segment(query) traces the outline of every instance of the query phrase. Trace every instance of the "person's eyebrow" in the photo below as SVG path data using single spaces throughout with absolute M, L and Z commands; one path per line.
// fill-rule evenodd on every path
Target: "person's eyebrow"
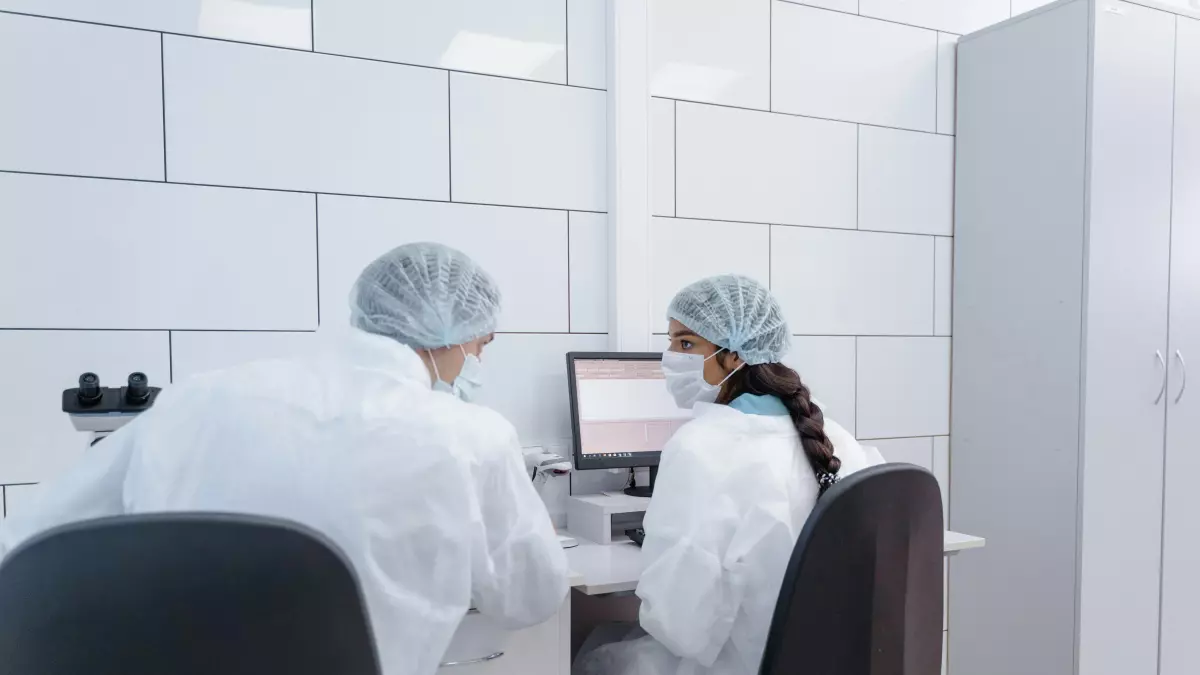
M 673 339 L 681 337 L 700 337 L 692 331 L 687 329 L 677 331 L 669 333 L 669 337 Z

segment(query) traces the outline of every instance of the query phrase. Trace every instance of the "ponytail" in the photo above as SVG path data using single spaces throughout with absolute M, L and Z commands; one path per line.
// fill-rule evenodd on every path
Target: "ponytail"
M 837 481 L 841 463 L 840 459 L 834 455 L 834 447 L 824 430 L 823 411 L 811 399 L 810 391 L 793 369 L 778 363 L 743 366 L 723 387 L 717 403 L 727 404 L 743 393 L 776 396 L 785 406 L 800 438 L 802 447 L 818 481 L 820 496 Z

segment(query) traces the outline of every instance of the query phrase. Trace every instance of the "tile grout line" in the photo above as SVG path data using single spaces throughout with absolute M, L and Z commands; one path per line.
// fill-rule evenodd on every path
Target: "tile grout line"
M 197 40 L 278 50 L 305 54 L 343 58 L 352 60 L 387 64 L 427 70 L 433 70 L 522 82 L 602 92 L 607 92 L 604 88 L 567 84 L 563 82 L 557 82 L 475 71 L 461 70 L 421 64 L 404 62 L 332 52 L 326 52 L 283 45 L 258 43 L 224 38 L 113 24 L 0 9 L 0 15 L 10 15 L 52 21 L 57 21 L 116 29 L 173 36 Z
M 160 101 L 162 117 L 163 164 L 163 178 L 162 182 L 168 182 L 167 140 L 167 132 L 165 94 L 165 36 L 160 32 Z
M 776 110 L 769 110 L 744 106 L 682 98 L 674 98 L 662 96 L 650 96 L 663 100 L 670 100 L 697 105 L 702 105 L 734 110 L 767 114 L 772 114 L 795 118 L 844 124 L 852 124 L 867 127 L 954 138 L 954 134 L 907 127 L 892 126 L 874 123 L 826 117 Z
M 321 295 L 320 272 L 320 243 L 319 220 L 319 195 L 313 194 L 314 218 L 315 258 L 315 266 L 317 327 L 320 328 L 321 324 Z
M 677 216 L 678 212 L 678 174 L 679 170 L 678 161 L 678 112 L 679 102 L 676 100 L 672 102 L 673 108 L 673 174 L 672 178 L 673 182 L 673 199 L 672 212 L 673 216 Z
M 787 4 L 808 8 L 819 11 L 824 11 L 849 16 L 858 17 L 865 20 L 874 21 L 921 30 L 932 31 L 937 31 L 941 29 L 923 26 L 885 18 L 872 15 L 865 15 L 861 13 L 861 0 L 859 0 L 857 11 L 853 12 L 827 7 L 807 4 L 799 0 L 778 0 Z M 960 34 L 955 33 L 953 34 L 961 36 Z
M 305 190 L 220 184 L 172 181 L 106 176 L 94 176 L 6 169 L 0 169 L 0 174 L 35 176 L 89 180 L 99 180 L 119 182 L 237 190 L 247 190 L 305 195 L 321 195 L 367 199 L 378 199 L 438 204 L 449 204 L 562 212 L 573 211 L 584 213 L 604 214 L 608 212 L 578 208 L 489 203 L 483 202 L 452 201 L 441 199 L 331 192 L 316 190 Z
M 188 328 L 184 329 L 159 327 L 143 328 L 54 327 L 53 327 L 0 327 L 0 333 L 13 332 L 65 332 L 142 333 L 214 333 L 231 334 L 235 333 L 286 334 L 315 334 L 320 332 L 316 329 L 240 329 L 218 328 Z M 608 332 L 583 331 L 579 332 L 538 330 L 526 331 L 500 330 L 495 335 L 540 336 L 595 336 L 608 335 Z M 896 336 L 900 337 L 923 337 L 921 336 Z
M 447 175 L 448 179 L 447 190 L 448 201 L 453 202 L 453 174 L 452 131 L 453 127 L 452 106 L 452 75 L 447 71 L 447 148 L 448 166 Z
M 173 361 L 173 332 L 169 330 L 167 331 L 168 343 L 168 375 L 170 384 L 174 382 Z
M 310 51 L 316 53 L 315 36 L 315 4 L 314 0 L 309 0 L 310 8 Z
M 568 210 L 566 216 L 566 237 L 567 247 L 566 256 L 567 272 L 566 276 L 567 286 L 567 332 L 572 333 L 572 296 L 571 273 L 571 214 Z

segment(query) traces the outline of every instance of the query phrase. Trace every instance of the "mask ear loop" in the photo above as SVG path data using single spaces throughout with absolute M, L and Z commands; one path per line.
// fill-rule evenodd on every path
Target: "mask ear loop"
M 440 375 L 432 350 L 426 350 L 425 352 L 429 359 L 431 365 L 434 371 L 435 381 L 442 381 Z

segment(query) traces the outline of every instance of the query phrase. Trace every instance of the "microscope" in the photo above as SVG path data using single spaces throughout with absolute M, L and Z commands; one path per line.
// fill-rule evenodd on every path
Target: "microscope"
M 62 411 L 68 414 L 75 429 L 92 434 L 90 445 L 94 445 L 152 406 L 162 388 L 150 386 L 146 374 L 139 372 L 130 373 L 125 387 L 102 387 L 96 373 L 86 372 L 79 376 L 78 387 L 64 390 L 62 397 Z

